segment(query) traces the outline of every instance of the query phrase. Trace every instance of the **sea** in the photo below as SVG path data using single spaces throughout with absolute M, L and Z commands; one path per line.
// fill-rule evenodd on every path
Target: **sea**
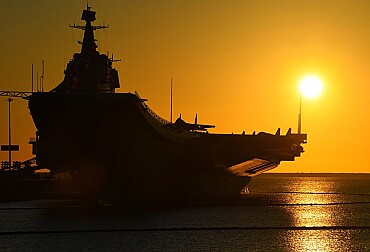
M 43 199 L 0 203 L 0 251 L 370 251 L 370 174 L 263 174 L 252 179 L 248 194 L 237 200 L 210 204 L 198 204 L 183 206 L 143 208 L 126 208 L 114 206 L 88 206 L 79 200 L 63 199 Z

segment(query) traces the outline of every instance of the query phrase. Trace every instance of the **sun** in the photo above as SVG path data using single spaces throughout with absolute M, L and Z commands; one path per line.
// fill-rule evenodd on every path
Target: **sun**
M 322 90 L 322 82 L 320 78 L 316 76 L 312 75 L 308 75 L 310 76 L 306 76 L 301 80 L 300 85 L 300 90 L 302 95 L 307 97 L 312 98 L 317 96 L 321 94 Z

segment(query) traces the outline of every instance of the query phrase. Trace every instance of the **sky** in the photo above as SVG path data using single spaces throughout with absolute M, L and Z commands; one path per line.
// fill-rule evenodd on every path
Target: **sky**
M 97 12 L 95 25 L 109 24 L 109 29 L 96 31 L 99 52 L 112 54 L 122 62 L 113 63 L 119 72 L 121 87 L 118 92 L 138 92 L 155 112 L 166 119 L 170 119 L 170 79 L 173 78 L 173 110 L 175 119 L 181 113 L 183 119 L 192 123 L 197 112 L 199 123 L 217 125 L 211 133 L 269 132 L 274 134 L 279 127 L 284 134 L 290 127 L 296 133 L 299 108 L 299 82 L 305 75 L 314 74 L 320 77 L 323 83 L 323 91 L 320 96 L 312 99 L 302 97 L 302 131 L 308 134 L 308 142 L 304 147 L 306 152 L 294 162 L 284 162 L 273 172 L 370 172 L 369 158 L 370 126 L 370 76 L 369 72 L 370 58 L 370 1 L 364 0 L 309 1 L 297 0 L 273 1 L 251 0 L 90 0 L 89 5 Z M 66 0 L 61 1 L 39 0 L 0 0 L 0 21 L 2 25 L 0 40 L 0 90 L 31 91 L 31 64 L 41 75 L 41 61 L 45 60 L 45 90 L 50 90 L 62 81 L 65 65 L 80 48 L 76 40 L 82 40 L 82 31 L 69 28 L 70 23 L 83 24 L 80 19 L 82 11 L 86 6 L 86 1 Z M 11 103 L 12 143 L 20 145 L 20 152 L 13 152 L 13 160 L 24 160 L 32 156 L 28 138 L 35 135 L 35 129 L 25 100 L 16 99 Z M 0 144 L 8 144 L 8 106 L 7 97 L 0 97 Z M 0 152 L 0 160 L 7 160 L 7 152 Z

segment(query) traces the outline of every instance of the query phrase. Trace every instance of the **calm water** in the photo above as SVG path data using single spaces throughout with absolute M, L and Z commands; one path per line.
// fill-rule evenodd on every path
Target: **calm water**
M 90 208 L 81 206 L 78 202 L 72 202 L 56 200 L 43 200 L 7 203 L 0 203 L 0 251 L 158 251 L 370 251 L 370 175 L 271 175 L 267 174 L 253 179 L 249 187 L 251 193 L 244 199 L 222 205 L 143 210 L 127 210 L 107 207 L 103 208 Z

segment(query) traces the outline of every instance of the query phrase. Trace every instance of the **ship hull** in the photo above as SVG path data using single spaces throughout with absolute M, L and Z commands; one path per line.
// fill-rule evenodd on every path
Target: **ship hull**
M 218 167 L 215 157 L 215 151 L 218 146 L 211 140 L 205 141 L 206 134 L 197 134 L 183 135 L 169 130 L 149 114 L 136 95 L 130 94 L 76 94 L 54 93 L 35 93 L 30 97 L 29 104 L 30 111 L 38 131 L 37 162 L 40 167 L 45 167 L 56 173 L 66 171 L 76 175 L 84 188 L 88 191 L 99 194 L 105 198 L 125 198 L 129 199 L 142 198 L 181 198 L 185 199 L 200 198 L 228 198 L 238 196 L 240 191 L 250 182 L 250 176 L 236 176 L 227 171 L 224 166 Z M 245 156 L 241 157 L 246 160 L 254 155 Z M 240 160 L 232 160 L 235 164 Z

